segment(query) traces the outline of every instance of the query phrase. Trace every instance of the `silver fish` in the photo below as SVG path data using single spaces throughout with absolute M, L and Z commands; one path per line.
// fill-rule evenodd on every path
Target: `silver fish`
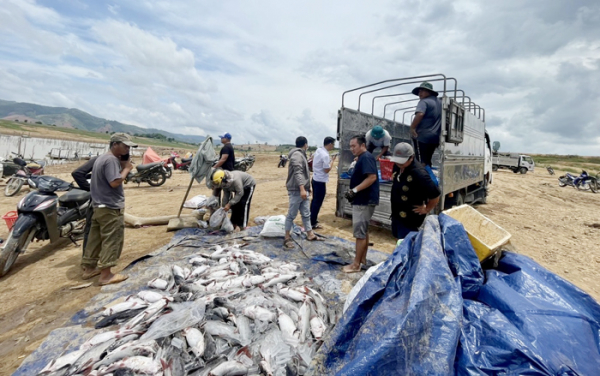
M 136 373 L 148 375 L 155 375 L 159 373 L 162 369 L 161 363 L 155 359 L 141 356 L 134 356 L 122 360 L 106 368 L 103 372 L 108 373 L 115 371 L 119 369 L 129 369 Z
M 241 363 L 237 361 L 228 361 L 221 364 L 209 372 L 209 376 L 230 376 L 247 375 L 248 367 Z
M 37 375 L 45 375 L 50 374 L 57 371 L 69 366 L 73 365 L 88 349 L 81 349 L 80 349 L 63 355 L 53 360 L 44 367 Z
M 203 357 L 205 348 L 204 335 L 198 329 L 194 328 L 185 328 L 184 331 L 184 335 L 189 346 L 192 352 L 198 357 Z

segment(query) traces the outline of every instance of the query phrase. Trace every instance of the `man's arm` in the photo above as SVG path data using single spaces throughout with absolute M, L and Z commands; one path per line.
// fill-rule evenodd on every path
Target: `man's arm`
M 306 191 L 304 186 L 306 183 L 303 172 L 303 160 L 302 156 L 298 157 L 296 152 L 290 159 L 290 168 L 292 168 L 293 175 L 295 180 L 299 187 L 301 194 L 304 200 L 306 197 Z
M 439 202 L 440 198 L 440 196 L 437 197 L 429 200 L 428 200 L 427 204 L 425 204 L 421 206 L 415 206 L 413 210 L 416 213 L 423 215 L 425 215 L 435 208 Z
M 376 158 L 376 160 L 378 160 L 383 156 L 386 154 L 389 149 L 389 146 L 383 146 L 380 153 L 379 154 Z
M 358 192 L 368 188 L 369 187 L 378 179 L 377 174 L 368 174 L 367 177 L 357 186 L 353 188 L 357 190 L 355 191 Z
M 229 156 L 229 154 L 223 154 L 220 159 L 215 165 L 213 168 L 218 168 L 222 166 L 227 160 Z
M 112 180 L 109 183 L 112 188 L 116 188 L 120 186 L 126 178 L 129 172 L 132 170 L 133 166 L 130 161 L 125 161 L 127 162 L 120 164 L 124 167 L 123 168 L 120 174 L 120 177 Z
M 425 114 L 422 112 L 417 112 L 413 121 L 410 128 L 411 135 L 415 138 L 418 136 L 416 129 L 419 124 L 422 120 Z
M 333 162 L 335 162 L 336 158 L 335 156 L 331 158 L 332 159 L 328 161 L 328 164 L 329 168 L 324 168 L 324 172 L 329 173 L 333 167 Z

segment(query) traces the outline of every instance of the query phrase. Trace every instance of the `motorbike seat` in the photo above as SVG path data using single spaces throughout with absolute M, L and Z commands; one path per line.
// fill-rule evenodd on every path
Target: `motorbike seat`
M 181 160 L 182 164 L 184 163 L 191 162 L 193 158 L 182 158 Z
M 78 189 L 73 189 L 62 195 L 59 199 L 59 203 L 63 206 L 70 206 L 66 204 L 76 203 L 77 204 L 81 204 L 90 199 L 91 193 L 86 191 Z
M 162 165 L 163 162 L 155 162 L 151 163 L 138 165 L 136 167 L 137 171 L 143 171 L 157 166 Z

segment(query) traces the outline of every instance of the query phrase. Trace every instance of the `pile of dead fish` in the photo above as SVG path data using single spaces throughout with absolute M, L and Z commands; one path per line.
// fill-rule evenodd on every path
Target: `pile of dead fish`
M 324 336 L 336 321 L 339 312 L 327 309 L 324 298 L 300 270 L 298 264 L 273 260 L 259 253 L 230 246 L 214 250 L 204 250 L 177 265 L 160 269 L 158 277 L 148 282 L 149 288 L 105 309 L 95 329 L 111 326 L 118 329 L 97 334 L 74 351 L 52 361 L 39 373 L 45 375 L 65 376 L 72 375 L 193 375 L 201 376 L 246 375 L 304 375 Z

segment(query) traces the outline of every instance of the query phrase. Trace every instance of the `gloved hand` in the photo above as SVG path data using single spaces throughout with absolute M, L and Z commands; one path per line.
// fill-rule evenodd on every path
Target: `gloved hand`
M 350 203 L 352 203 L 355 197 L 356 197 L 356 193 L 352 190 L 351 189 L 346 192 L 345 197 L 348 201 Z

